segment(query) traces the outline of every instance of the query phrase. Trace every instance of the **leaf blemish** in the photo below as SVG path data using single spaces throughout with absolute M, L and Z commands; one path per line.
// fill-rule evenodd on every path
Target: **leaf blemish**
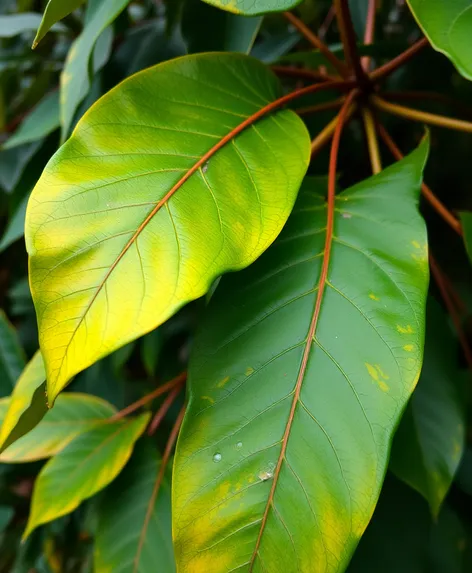
M 254 368 L 253 368 L 249 366 L 246 370 L 245 373 L 246 376 L 249 376 L 255 372 Z
M 201 396 L 201 399 L 204 400 L 208 401 L 212 404 L 214 404 L 215 400 L 212 397 L 208 396 Z
M 408 344 L 403 346 L 403 349 L 408 352 L 412 352 L 414 349 L 414 345 L 412 344 Z
M 405 327 L 402 326 L 397 324 L 396 327 L 397 331 L 402 334 L 413 334 L 414 332 L 410 324 Z
M 378 301 L 381 299 L 373 293 L 369 293 L 369 297 L 371 300 Z
M 230 377 L 228 376 L 227 376 L 221 380 L 221 381 L 217 383 L 217 387 L 219 388 L 223 388 L 227 383 L 230 379 Z

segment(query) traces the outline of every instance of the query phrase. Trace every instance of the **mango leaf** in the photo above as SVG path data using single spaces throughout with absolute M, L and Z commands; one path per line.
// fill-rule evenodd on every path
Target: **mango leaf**
M 20 14 L 0 15 L 0 38 L 10 38 L 21 33 L 35 31 L 42 20 L 41 15 L 36 13 L 22 13 Z M 57 31 L 64 31 L 65 27 L 61 24 L 57 24 L 52 28 Z
M 417 22 L 435 49 L 444 54 L 450 59 L 461 74 L 468 79 L 472 79 L 472 50 L 470 42 L 470 32 L 472 25 L 472 0 L 406 0 Z
M 59 127 L 60 123 L 59 114 L 59 93 L 56 91 L 46 95 L 43 99 L 27 117 L 13 135 L 2 146 L 3 149 L 9 149 L 19 145 L 32 142 L 42 138 L 49 134 Z
M 47 412 L 47 406 L 45 392 L 46 389 L 44 363 L 40 352 L 38 351 L 26 367 L 20 377 L 14 389 L 10 399 L 8 409 L 3 418 L 3 422 L 0 428 L 0 454 L 11 444 L 27 433 L 38 424 Z
M 283 11 L 292 9 L 299 4 L 303 0 L 204 0 L 205 2 L 223 10 L 225 10 L 236 14 L 240 14 L 248 16 L 261 15 L 266 13 Z
M 425 142 L 404 160 L 337 196 L 334 215 L 334 235 L 326 237 L 327 207 L 323 194 L 326 180 L 306 178 L 292 215 L 276 243 L 246 271 L 222 279 L 209 305 L 207 316 L 194 342 L 189 372 L 189 404 L 176 451 L 173 484 L 173 529 L 178 570 L 220 572 L 232 571 L 312 571 L 313 564 L 326 573 L 343 571 L 371 517 L 384 477 L 393 433 L 405 405 L 418 380 L 422 358 L 424 310 L 428 280 L 426 229 L 418 210 L 418 194 L 429 143 Z
M 86 0 L 49 0 L 44 12 L 42 20 L 40 24 L 32 46 L 34 50 L 38 44 L 50 29 L 59 21 L 82 5 Z
M 35 528 L 71 512 L 77 508 L 81 502 L 104 488 L 119 474 L 131 455 L 135 442 L 143 432 L 150 418 L 150 412 L 131 419 L 119 420 L 98 426 L 77 436 L 58 454 L 46 463 L 37 478 L 34 487 L 30 514 L 24 538 L 28 537 Z
M 0 397 L 10 394 L 26 363 L 24 352 L 20 344 L 15 330 L 6 316 L 3 310 L 0 309 Z
M 90 87 L 89 72 L 89 63 L 96 43 L 102 33 L 109 26 L 128 4 L 129 0 L 91 0 L 88 7 L 86 22 L 83 31 L 75 41 L 69 50 L 61 76 L 60 87 L 61 117 L 61 123 L 62 141 L 67 137 L 77 108 L 88 92 Z M 97 51 L 97 57 L 104 53 L 103 48 Z M 96 64 L 92 68 L 97 69 Z
M 171 530 L 171 510 L 170 477 L 163 480 L 156 495 L 156 482 L 160 466 L 160 460 L 156 451 L 148 441 L 137 444 L 132 457 L 124 470 L 114 483 L 106 490 L 99 510 L 97 533 L 95 544 L 94 569 L 95 573 L 148 573 L 157 569 L 163 573 L 173 573 L 175 569 Z
M 472 263 L 472 212 L 461 212 L 460 216 L 464 238 L 464 242 L 469 259 Z
M 67 393 L 59 397 L 53 409 L 49 410 L 37 426 L 5 450 L 0 456 L 0 463 L 12 463 L 29 462 L 47 458 L 57 454 L 61 451 L 78 435 L 105 421 L 116 413 L 116 409 L 106 401 L 91 395 L 76 393 Z M 0 423 L 4 420 L 0 411 Z
M 418 491 L 428 502 L 434 517 L 438 516 L 439 510 L 453 480 L 463 454 L 465 435 L 465 414 L 457 382 L 459 375 L 457 346 L 446 317 L 437 303 L 432 299 L 428 302 L 427 325 L 424 366 L 416 389 L 413 394 L 394 439 L 390 463 L 390 468 L 396 476 Z
M 291 210 L 309 160 L 309 135 L 302 121 L 290 110 L 279 111 L 245 129 L 249 122 L 282 92 L 279 82 L 263 64 L 247 56 L 235 54 L 204 54 L 180 58 L 142 71 L 107 93 L 80 121 L 71 138 L 49 162 L 30 198 L 26 220 L 26 241 L 30 259 L 30 281 L 39 324 L 41 346 L 48 376 L 48 396 L 52 402 L 74 374 L 126 343 L 156 328 L 186 303 L 205 294 L 218 275 L 250 265 L 276 238 Z

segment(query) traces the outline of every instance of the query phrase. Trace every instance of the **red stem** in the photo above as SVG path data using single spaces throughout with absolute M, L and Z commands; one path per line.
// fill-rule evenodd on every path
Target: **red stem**
M 153 435 L 160 425 L 163 419 L 174 402 L 180 393 L 183 386 L 183 382 L 177 386 L 173 388 L 159 408 L 156 413 L 148 427 L 148 435 L 151 436 Z
M 364 45 L 371 45 L 374 41 L 375 27 L 377 0 L 369 0 L 365 31 L 364 38 Z M 361 64 L 366 72 L 369 70 L 370 62 L 370 56 L 364 56 L 361 60 Z
M 375 82 L 385 78 L 407 62 L 412 58 L 420 51 L 429 44 L 428 39 L 424 38 L 417 42 L 398 56 L 389 62 L 373 71 L 369 76 L 371 81 Z

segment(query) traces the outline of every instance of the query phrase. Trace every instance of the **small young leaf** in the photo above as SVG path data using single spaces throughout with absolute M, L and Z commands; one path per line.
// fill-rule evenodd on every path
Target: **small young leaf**
M 182 57 L 140 72 L 105 95 L 80 121 L 70 140 L 51 159 L 32 194 L 27 211 L 26 241 L 30 259 L 30 281 L 39 323 L 40 341 L 48 376 L 48 396 L 52 403 L 72 376 L 115 349 L 157 327 L 187 302 L 204 295 L 218 275 L 250 265 L 273 241 L 290 213 L 309 161 L 310 143 L 306 128 L 298 116 L 289 110 L 277 111 L 246 130 L 247 123 L 282 93 L 276 77 L 261 63 L 245 55 L 220 53 Z
M 36 427 L 7 448 L 0 456 L 0 463 L 11 463 L 30 462 L 50 457 L 60 452 L 78 435 L 87 431 L 98 424 L 103 422 L 116 413 L 116 409 L 104 400 L 91 395 L 75 393 L 67 393 L 58 397 L 54 408 L 48 411 Z M 0 412 L 0 424 L 6 412 Z M 9 399 L 4 399 L 7 403 L 8 408 Z
M 0 15 L 0 38 L 10 38 L 21 33 L 35 31 L 41 22 L 42 18 L 40 14 L 34 13 L 19 13 L 21 14 Z M 58 31 L 64 31 L 65 27 L 59 23 L 53 28 Z
M 470 33 L 472 25 L 472 0 L 407 0 L 413 15 L 435 49 L 444 54 L 451 60 L 461 74 L 468 79 L 472 81 L 472 46 L 470 40 Z
M 94 573 L 147 573 L 157 570 L 167 573 L 173 573 L 175 569 L 171 530 L 171 512 L 170 475 L 161 482 L 157 496 L 155 489 L 161 461 L 156 451 L 149 442 L 138 442 L 132 457 L 123 472 L 106 491 L 99 510 L 99 520 L 95 544 Z
M 40 525 L 72 512 L 84 500 L 90 497 L 105 487 L 119 474 L 131 455 L 135 442 L 143 432 L 150 418 L 150 414 L 143 414 L 138 417 L 128 420 L 120 420 L 106 424 L 102 424 L 76 437 L 58 454 L 45 465 L 39 474 L 34 487 L 31 510 L 24 538 L 30 535 L 33 530 Z
M 86 0 L 49 0 L 45 10 L 35 38 L 33 44 L 33 50 L 50 29 L 59 21 L 82 5 Z
M 3 310 L 0 309 L 0 397 L 8 395 L 12 392 L 14 386 L 26 363 L 24 352 L 20 345 L 15 329 L 10 323 Z
M 0 427 L 0 454 L 11 444 L 27 433 L 38 424 L 47 412 L 45 374 L 43 359 L 39 350 L 26 367 L 20 377 L 14 389 L 10 399 L 8 409 L 3 418 L 3 422 Z
M 390 468 L 396 476 L 418 491 L 429 502 L 432 513 L 437 518 L 442 503 L 448 491 L 459 465 L 464 447 L 465 433 L 465 413 L 457 383 L 459 370 L 457 362 L 457 350 L 455 340 L 445 316 L 435 301 L 431 299 L 428 304 L 426 340 L 424 364 L 419 382 L 413 394 L 394 439 L 390 463 Z
M 178 569 L 222 572 L 231 570 L 276 571 L 311 571 L 315 561 L 318 570 L 332 573 L 344 570 L 372 514 L 384 477 L 393 433 L 421 369 L 425 303 L 428 280 L 428 263 L 425 225 L 418 211 L 418 196 L 428 145 L 425 141 L 411 156 L 336 196 L 333 233 L 326 246 L 327 207 L 324 195 L 326 180 L 307 178 L 287 225 L 272 247 L 248 270 L 222 278 L 195 339 L 189 372 L 189 401 L 176 452 L 173 483 L 174 542 Z M 324 253 L 329 253 L 327 274 L 322 273 Z
M 221 9 L 237 14 L 241 14 L 247 16 L 261 15 L 266 13 L 290 10 L 299 4 L 303 0 L 220 0 L 203 0 L 206 2 Z

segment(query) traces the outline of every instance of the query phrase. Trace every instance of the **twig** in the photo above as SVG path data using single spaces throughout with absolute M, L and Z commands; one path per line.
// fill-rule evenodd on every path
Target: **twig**
M 394 59 L 370 73 L 370 79 L 375 82 L 383 79 L 395 71 L 416 55 L 420 51 L 429 44 L 428 39 L 424 38 L 417 42 Z
M 381 96 L 385 99 L 413 101 L 434 101 L 447 106 L 455 108 L 458 112 L 470 117 L 472 117 L 472 109 L 462 102 L 442 94 L 434 92 L 422 91 L 383 91 Z
M 275 65 L 271 66 L 271 68 L 274 73 L 285 76 L 292 77 L 314 81 L 320 81 L 324 82 L 329 81 L 336 81 L 336 78 L 322 73 L 314 70 L 302 69 L 294 67 Z
M 370 160 L 372 168 L 372 172 L 375 174 L 379 173 L 382 169 L 380 153 L 379 149 L 374 117 L 372 111 L 366 107 L 362 107 L 362 116 L 366 137 Z
M 330 121 L 316 137 L 312 140 L 311 145 L 311 159 L 331 140 L 339 120 L 339 115 L 338 115 Z M 346 113 L 346 122 L 352 116 L 357 106 L 354 102 L 349 108 Z
M 152 436 L 160 425 L 163 419 L 174 402 L 177 397 L 180 393 L 182 389 L 183 383 L 173 388 L 159 408 L 156 413 L 148 427 L 148 435 Z
M 298 115 L 305 115 L 319 112 L 323 111 L 327 111 L 335 109 L 339 109 L 342 105 L 344 103 L 345 97 L 341 97 L 334 100 L 310 106 L 307 106 L 302 108 L 298 108 L 294 110 Z
M 369 0 L 365 31 L 364 38 L 364 45 L 369 45 L 373 44 L 374 40 L 375 30 L 376 12 L 377 6 L 377 0 Z M 361 64 L 364 70 L 367 72 L 369 71 L 371 60 L 370 56 L 365 56 L 361 58 Z
M 335 16 L 335 12 L 334 5 L 331 5 L 331 6 L 324 20 L 319 29 L 318 33 L 318 37 L 322 40 L 324 39 L 332 22 L 333 22 Z

